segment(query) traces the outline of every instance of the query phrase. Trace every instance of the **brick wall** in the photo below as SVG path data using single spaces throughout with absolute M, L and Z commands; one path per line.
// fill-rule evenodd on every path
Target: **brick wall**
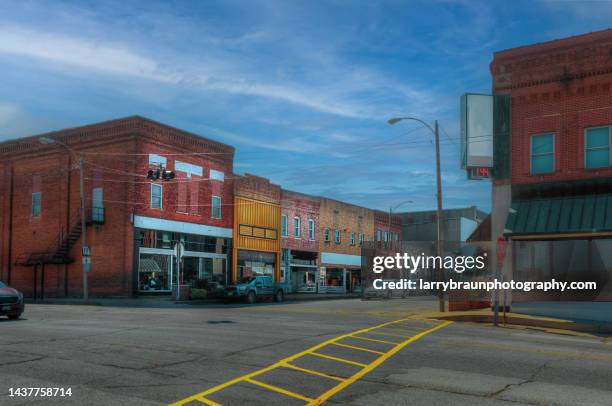
M 389 225 L 389 213 L 380 211 L 374 211 L 374 223 L 373 236 L 376 241 L 378 230 L 381 230 L 382 235 L 381 240 L 384 241 L 384 233 L 389 230 L 393 235 L 393 241 L 395 241 L 395 235 L 400 235 L 400 239 L 401 241 L 402 227 L 402 221 L 401 216 L 397 215 L 391 215 L 391 221 Z
M 287 249 L 305 251 L 318 251 L 318 244 L 317 240 L 319 231 L 318 227 L 319 221 L 319 208 L 320 204 L 318 198 L 295 192 L 282 190 L 282 204 L 281 202 L 282 213 L 287 219 L 287 236 L 281 236 L 281 247 Z M 294 238 L 294 217 L 300 217 L 300 238 Z M 315 239 L 310 241 L 308 232 L 309 220 L 313 220 L 315 227 Z
M 357 255 L 361 255 L 361 249 L 358 243 L 358 233 L 364 233 L 366 242 L 373 238 L 374 222 L 373 210 L 330 199 L 321 198 L 320 205 L 318 234 L 317 238 L 320 252 L 330 252 Z M 334 240 L 334 230 L 341 230 L 341 244 L 336 244 Z M 330 242 L 324 242 L 324 232 L 326 228 L 330 228 Z M 349 243 L 349 232 L 355 232 L 355 245 Z
M 232 172 L 233 148 L 139 117 L 123 119 L 47 134 L 70 146 L 78 154 L 83 154 L 85 161 L 84 187 L 87 207 L 92 206 L 92 186 L 103 187 L 105 215 L 105 223 L 88 227 L 87 237 L 91 252 L 90 295 L 95 296 L 129 296 L 132 292 L 133 254 L 134 241 L 132 215 L 137 214 L 225 227 L 231 227 L 233 194 Z M 0 233 L 0 279 L 9 282 L 27 295 L 32 295 L 34 290 L 34 267 L 15 265 L 16 260 L 23 254 L 51 249 L 77 223 L 79 215 L 79 173 L 71 154 L 57 144 L 45 146 L 39 144 L 36 136 L 0 144 L 0 156 L 3 170 L 0 179 Z M 167 154 L 170 170 L 179 154 L 202 153 L 201 155 L 180 155 L 181 160 L 204 166 L 203 178 L 207 178 L 211 168 L 223 171 L 227 177 L 225 182 L 203 180 L 196 183 L 201 206 L 199 213 L 185 215 L 176 212 L 176 185 L 165 184 L 163 210 L 151 211 L 150 206 L 150 184 L 144 177 L 148 168 L 148 153 Z M 81 296 L 82 292 L 81 240 L 71 248 L 70 256 L 76 261 L 67 265 L 45 264 L 44 288 L 46 296 Z M 40 218 L 31 217 L 31 202 L 35 176 L 40 178 L 40 190 L 42 194 L 42 209 Z M 220 193 L 224 202 L 222 220 L 210 220 L 210 197 L 211 193 Z M 12 219 L 12 233 L 9 232 L 11 197 L 13 202 Z M 36 288 L 40 291 L 41 273 L 39 268 Z M 11 168 L 14 187 L 12 197 L 10 192 Z
M 584 128 L 612 125 L 612 29 L 589 34 L 498 52 L 490 66 L 493 77 L 493 89 L 495 93 L 511 93 L 512 102 L 512 184 L 522 184 L 612 177 L 612 168 L 596 169 L 585 169 L 584 156 Z M 555 173 L 531 175 L 530 170 L 530 135 L 555 132 Z

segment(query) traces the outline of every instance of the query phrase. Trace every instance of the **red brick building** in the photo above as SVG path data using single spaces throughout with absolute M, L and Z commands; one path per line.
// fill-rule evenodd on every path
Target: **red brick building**
M 0 278 L 31 296 L 40 295 L 59 297 L 82 295 L 82 267 L 78 160 L 83 159 L 85 204 L 87 215 L 87 238 L 91 253 L 91 271 L 88 276 L 90 295 L 123 296 L 148 292 L 168 292 L 175 281 L 190 284 L 205 280 L 214 283 L 223 283 L 227 278 L 227 257 L 231 247 L 233 190 L 232 180 L 234 148 L 223 144 L 140 117 L 130 117 L 111 121 L 8 141 L 0 144 L 0 237 Z M 159 163 L 176 172 L 176 179 L 168 182 L 146 180 L 147 169 Z M 172 248 L 181 241 L 184 250 L 182 272 L 179 272 Z
M 402 236 L 402 216 L 386 212 L 376 210 L 374 213 L 374 228 L 373 233 L 375 241 L 400 241 Z
M 496 121 L 494 152 L 495 159 L 493 195 L 492 233 L 494 239 L 505 234 L 514 241 L 505 269 L 514 270 L 514 274 L 545 275 L 565 280 L 596 280 L 602 288 L 589 294 L 588 299 L 612 298 L 612 264 L 606 253 L 612 251 L 612 160 L 612 29 L 498 52 L 490 65 L 493 80 L 493 94 L 507 99 L 509 103 L 495 105 Z M 509 126 L 502 124 L 503 117 L 509 117 Z
M 282 197 L 281 206 L 282 210 L 281 221 L 281 234 L 282 262 L 281 273 L 292 292 L 316 292 L 318 253 L 318 243 L 317 238 L 319 222 L 319 213 L 320 199 L 316 197 L 286 190 L 282 190 Z

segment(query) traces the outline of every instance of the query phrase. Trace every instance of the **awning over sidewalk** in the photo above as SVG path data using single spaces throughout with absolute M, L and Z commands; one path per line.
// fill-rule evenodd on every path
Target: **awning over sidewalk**
M 612 233 L 612 195 L 594 195 L 590 196 L 581 196 L 513 201 L 507 219 L 505 230 L 505 235 L 514 237 L 529 236 L 560 235 L 557 237 L 580 235 Z

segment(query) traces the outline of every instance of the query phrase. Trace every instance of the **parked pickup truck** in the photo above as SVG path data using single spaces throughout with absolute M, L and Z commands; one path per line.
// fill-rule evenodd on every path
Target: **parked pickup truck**
M 255 303 L 260 298 L 273 298 L 275 301 L 280 302 L 284 300 L 285 285 L 281 283 L 274 283 L 272 276 L 254 276 L 250 277 L 245 277 L 237 283 L 228 286 L 225 290 L 225 299 L 243 299 L 250 304 Z

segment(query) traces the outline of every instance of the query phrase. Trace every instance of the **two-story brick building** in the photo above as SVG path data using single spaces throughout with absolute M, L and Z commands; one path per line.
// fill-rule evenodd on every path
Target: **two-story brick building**
M 83 161 L 83 187 L 87 217 L 87 240 L 90 252 L 89 292 L 99 296 L 125 296 L 148 292 L 169 292 L 174 283 L 193 283 L 200 279 L 222 284 L 227 278 L 228 253 L 231 247 L 233 190 L 232 177 L 234 148 L 139 116 L 121 119 L 4 142 L 0 144 L 0 185 L 2 210 L 0 214 L 0 277 L 28 295 L 67 296 L 82 296 L 82 257 L 79 186 L 79 161 Z M 151 181 L 146 178 L 148 169 L 160 164 L 177 174 L 173 182 Z M 184 262 L 180 273 L 173 250 L 180 241 L 184 245 Z
M 282 279 L 292 292 L 317 292 L 318 256 L 318 245 L 317 236 L 318 232 L 320 199 L 317 197 L 282 189 L 281 237 L 282 259 L 281 271 Z
M 374 212 L 369 209 L 331 199 L 321 198 L 319 213 L 319 234 L 318 238 L 320 257 L 319 291 L 336 292 L 358 291 L 361 287 L 361 246 L 363 242 L 373 240 L 374 224 Z
M 608 253 L 612 251 L 612 86 L 612 29 L 496 52 L 490 67 L 493 78 L 493 94 L 510 100 L 505 109 L 496 106 L 496 125 L 494 149 L 494 166 L 492 229 L 493 239 L 503 234 L 512 239 L 505 267 L 509 278 L 519 274 L 532 277 L 539 274 L 564 280 L 596 280 L 601 289 L 587 294 L 589 299 L 612 299 L 612 263 Z M 510 131 L 503 131 L 502 117 L 509 117 Z

